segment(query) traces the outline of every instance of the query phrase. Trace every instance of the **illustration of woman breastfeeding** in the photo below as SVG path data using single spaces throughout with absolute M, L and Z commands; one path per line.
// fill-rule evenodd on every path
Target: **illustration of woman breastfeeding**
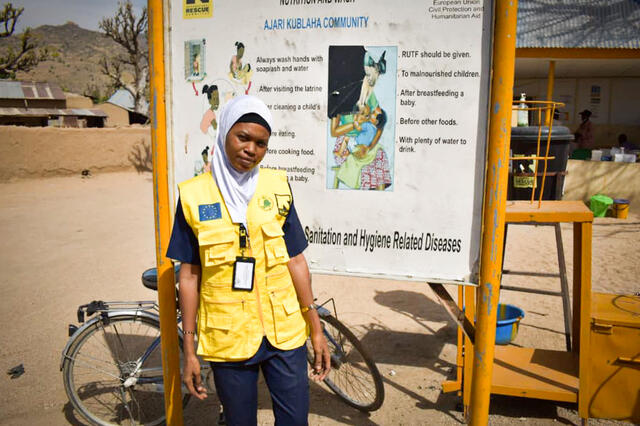
M 236 51 L 236 55 L 233 55 L 231 59 L 229 69 L 230 69 L 229 76 L 231 80 L 241 84 L 245 87 L 244 93 L 248 95 L 251 85 L 251 79 L 253 72 L 250 64 L 243 64 L 242 59 L 244 54 L 245 48 L 244 44 L 241 42 L 235 42 Z
M 395 51 L 395 47 L 389 48 L 372 48 L 368 50 L 361 46 L 331 46 L 329 52 L 329 91 L 328 108 L 330 137 L 329 142 L 333 158 L 328 159 L 329 166 L 327 183 L 329 188 L 375 190 L 384 190 L 390 187 L 392 183 L 391 163 L 386 148 L 393 152 L 393 127 L 387 131 L 388 135 L 384 132 L 388 119 L 388 113 L 381 106 L 375 89 L 378 82 L 387 70 L 387 62 L 385 56 L 388 50 Z M 395 80 L 389 77 L 390 83 L 378 88 L 385 99 L 395 99 Z M 396 102 L 388 101 L 392 109 Z M 376 51 L 380 57 L 375 59 Z

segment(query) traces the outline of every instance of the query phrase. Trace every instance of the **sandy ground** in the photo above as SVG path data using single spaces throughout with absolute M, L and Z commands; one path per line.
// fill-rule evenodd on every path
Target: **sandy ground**
M 155 293 L 142 287 L 139 277 L 142 271 L 155 264 L 151 174 L 124 172 L 97 175 L 84 179 L 79 176 L 16 181 L 0 184 L 0 267 L 4 274 L 1 280 L 0 319 L 3 328 L 0 361 L 4 371 L 23 362 L 26 372 L 16 380 L 4 375 L 0 380 L 0 424 L 23 425 L 50 425 L 83 424 L 68 403 L 59 369 L 61 352 L 67 340 L 67 324 L 74 323 L 77 306 L 95 299 L 112 300 L 155 299 Z M 324 386 L 312 384 L 310 424 L 397 425 L 460 424 L 463 420 L 457 395 L 441 393 L 440 382 L 451 375 L 456 353 L 456 328 L 425 284 L 325 276 L 314 276 L 314 290 L 320 302 L 334 296 L 340 318 L 353 328 L 373 355 L 385 380 L 386 399 L 381 409 L 367 416 L 343 404 Z M 595 219 L 593 242 L 593 290 L 615 293 L 639 292 L 637 254 L 640 248 L 640 215 L 633 213 L 627 220 Z M 515 344 L 561 350 L 564 346 L 561 302 L 559 298 L 504 291 L 502 300 L 522 307 L 527 311 Z M 553 228 L 513 226 L 509 230 L 505 267 L 510 270 L 557 271 Z M 575 405 L 544 401 L 492 396 L 490 424 L 580 424 Z M 185 411 L 185 425 L 211 424 L 209 415 L 217 410 L 217 401 L 214 396 L 205 403 L 190 401 Z M 557 279 L 537 279 L 507 276 L 504 283 L 558 289 Z M 261 385 L 259 419 L 261 424 L 273 424 L 267 390 Z M 570 281 L 571 277 L 571 225 L 562 226 Z M 612 424 L 616 422 L 597 420 L 590 424 Z

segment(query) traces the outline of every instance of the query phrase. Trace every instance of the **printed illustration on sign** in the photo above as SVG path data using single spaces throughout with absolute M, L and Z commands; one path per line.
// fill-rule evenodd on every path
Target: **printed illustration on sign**
M 393 173 L 395 121 L 397 50 L 396 46 L 329 46 L 328 105 L 328 128 L 327 189 L 392 190 L 393 180 Z
M 193 40 L 185 41 L 184 48 L 185 56 L 185 80 L 191 82 L 202 81 L 206 76 L 205 51 L 205 46 L 206 42 L 204 38 L 200 40 Z
M 209 18 L 213 16 L 213 7 L 212 0 L 183 0 L 183 19 L 202 18 Z
M 194 176 L 204 173 L 209 171 L 209 146 L 212 146 L 211 154 L 213 154 L 217 132 L 217 117 L 216 113 L 220 104 L 220 100 L 218 86 L 214 84 L 209 85 L 205 84 L 202 88 L 201 95 L 203 98 L 203 114 L 199 126 L 199 140 L 203 140 L 202 145 L 206 145 L 201 152 L 201 159 L 196 160 L 194 166 Z
M 241 84 L 244 89 L 245 94 L 248 94 L 251 86 L 251 77 L 253 73 L 250 63 L 243 63 L 243 58 L 245 47 L 242 42 L 236 41 L 235 44 L 236 50 L 236 54 L 231 57 L 229 69 L 230 69 L 229 76 L 231 80 L 238 84 Z
M 208 81 L 201 88 L 200 93 L 192 80 L 193 90 L 202 100 L 202 114 L 197 126 L 194 125 L 195 134 L 194 143 L 202 155 L 194 160 L 193 175 L 198 175 L 209 171 L 209 160 L 216 143 L 218 124 L 217 119 L 219 110 L 233 97 L 249 93 L 251 85 L 252 69 L 250 64 L 243 62 L 245 48 L 244 43 L 237 41 L 232 49 L 236 52 L 231 57 L 229 68 L 225 66 L 215 70 L 209 70 L 211 74 L 221 76 Z M 195 76 L 196 72 L 202 75 L 201 81 L 207 76 L 204 60 L 206 47 L 205 39 L 185 41 L 185 64 L 189 63 L 189 76 Z M 200 54 L 198 63 L 196 59 L 196 54 Z M 186 52 L 189 45 L 189 53 Z M 208 147 L 212 147 L 210 152 Z
M 210 85 L 205 84 L 202 88 L 202 95 L 207 97 L 208 105 L 203 115 L 200 125 L 200 129 L 203 134 L 207 134 L 211 128 L 213 131 L 217 130 L 217 119 L 216 112 L 220 104 L 219 90 L 217 85 L 214 84 Z

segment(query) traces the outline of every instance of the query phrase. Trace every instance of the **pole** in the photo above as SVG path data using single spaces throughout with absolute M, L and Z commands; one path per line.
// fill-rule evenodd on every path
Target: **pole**
M 161 342 L 166 422 L 169 426 L 182 425 L 182 403 L 176 311 L 175 280 L 173 265 L 165 255 L 171 231 L 171 213 L 168 182 L 165 88 L 163 6 L 163 0 L 148 0 L 149 45 L 151 116 L 151 131 L 153 166 L 153 180 L 156 257 L 158 276 L 158 295 L 160 315 Z
M 483 230 L 481 250 L 481 261 L 476 330 L 470 404 L 470 425 L 488 425 L 489 404 L 494 356 L 497 310 L 501 273 L 508 173 L 508 158 L 510 142 L 510 122 L 511 118 L 515 60 L 516 25 L 517 19 L 517 0 L 497 0 L 495 4 L 495 22 L 493 56 L 493 71 L 491 92 L 488 155 L 483 214 Z
M 555 60 L 550 60 L 549 62 L 548 75 L 547 86 L 546 101 L 553 101 L 553 94 L 555 74 Z M 552 113 L 551 108 L 545 109 L 546 113 L 546 118 L 545 122 L 547 126 L 550 126 L 552 121 Z

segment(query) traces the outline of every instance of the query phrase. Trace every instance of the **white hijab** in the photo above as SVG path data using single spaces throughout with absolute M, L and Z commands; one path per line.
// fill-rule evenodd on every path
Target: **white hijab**
M 262 100 L 250 95 L 244 95 L 233 98 L 220 111 L 219 125 L 217 139 L 211 162 L 212 174 L 221 193 L 233 223 L 242 223 L 247 227 L 246 213 L 248 204 L 255 191 L 258 179 L 259 165 L 247 172 L 240 172 L 233 168 L 227 157 L 225 149 L 225 142 L 227 134 L 239 118 L 248 113 L 255 113 L 261 116 L 273 130 L 272 114 Z

